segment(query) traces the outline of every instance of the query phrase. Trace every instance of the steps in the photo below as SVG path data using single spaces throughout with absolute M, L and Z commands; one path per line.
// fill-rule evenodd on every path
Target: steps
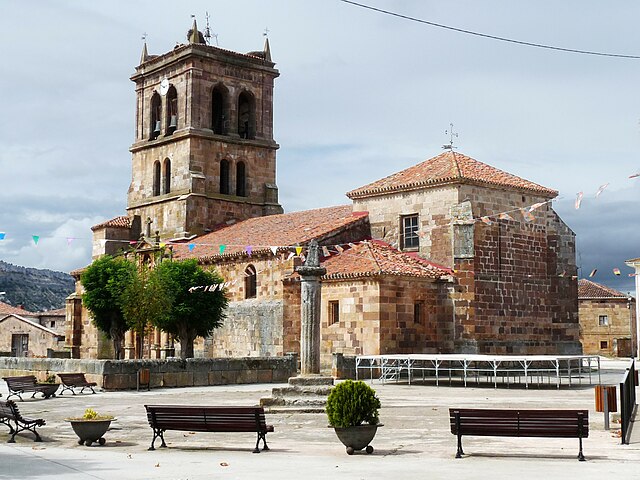
M 290 377 L 287 387 L 276 387 L 272 389 L 272 396 L 260 399 L 260 405 L 266 408 L 268 412 L 279 413 L 293 411 L 298 412 L 315 413 L 324 412 L 327 397 L 334 383 L 333 377 L 317 375 Z

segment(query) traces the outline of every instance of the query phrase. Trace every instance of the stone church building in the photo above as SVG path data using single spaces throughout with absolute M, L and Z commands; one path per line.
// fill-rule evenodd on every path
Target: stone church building
M 276 356 L 299 351 L 300 319 L 300 279 L 293 269 L 303 261 L 306 245 L 314 238 L 320 244 L 326 275 L 322 277 L 322 363 L 328 367 L 332 353 L 359 355 L 406 353 L 580 354 L 574 234 L 550 207 L 558 192 L 494 168 L 449 148 L 433 158 L 347 193 L 350 204 L 283 214 L 276 183 L 276 143 L 273 137 L 273 83 L 278 76 L 267 39 L 263 50 L 241 54 L 206 44 L 194 21 L 187 42 L 162 55 L 149 55 L 145 44 L 140 64 L 131 78 L 136 89 L 136 127 L 132 153 L 132 174 L 126 214 L 94 226 L 94 256 L 114 254 L 140 244 L 162 248 L 175 259 L 196 257 L 203 266 L 216 269 L 223 277 L 230 304 L 224 326 L 199 344 L 197 354 L 208 357 L 245 356 Z M 105 354 L 81 301 L 81 284 L 67 302 L 68 344 L 75 356 L 98 358 Z M 146 354 L 157 359 L 170 353 L 170 338 L 158 331 L 151 336 Z M 133 349 L 130 335 L 127 348 Z

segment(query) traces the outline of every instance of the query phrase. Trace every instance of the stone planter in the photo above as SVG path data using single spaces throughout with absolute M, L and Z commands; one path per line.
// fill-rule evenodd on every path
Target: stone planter
M 101 445 L 104 445 L 106 441 L 103 437 L 109 427 L 111 422 L 115 420 L 115 418 L 109 418 L 111 419 L 96 420 L 74 419 L 64 419 L 69 422 L 70 422 L 73 429 L 79 438 L 78 443 L 81 445 L 91 446 L 93 442 L 97 442 Z
M 369 454 L 373 452 L 373 447 L 369 444 L 373 439 L 376 433 L 378 427 L 384 426 L 382 424 L 372 425 L 366 424 L 348 427 L 333 427 L 340 441 L 345 445 L 347 454 L 352 455 L 355 451 L 365 449 L 366 453 Z

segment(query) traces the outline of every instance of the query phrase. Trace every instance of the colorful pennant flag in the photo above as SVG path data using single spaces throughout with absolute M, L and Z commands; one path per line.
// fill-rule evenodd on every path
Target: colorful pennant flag
M 533 205 L 529 207 L 529 212 L 531 212 L 544 205 L 545 205 L 546 202 L 538 202 L 540 203 L 533 204 Z
M 5 232 L 0 232 L 0 240 L 4 240 L 5 238 L 5 234 L 6 236 Z
M 74 238 L 70 237 L 67 237 L 67 246 L 71 246 L 72 242 L 73 242 Z
M 618 276 L 620 276 L 621 273 L 619 269 L 617 268 L 613 268 L 613 273 Z
M 340 254 L 344 251 L 343 247 L 339 246 L 341 245 L 336 245 L 335 247 L 339 254 Z
M 594 277 L 597 271 L 597 267 L 596 269 L 593 269 L 589 275 L 589 277 Z
M 325 246 L 322 246 L 322 250 L 324 258 L 325 257 L 329 257 L 330 255 L 329 249 Z
M 575 209 L 579 209 L 583 196 L 583 192 L 579 192 L 576 196 L 575 205 Z
M 220 245 L 219 248 L 219 253 L 222 254 L 223 254 L 226 248 L 226 245 Z
M 195 244 L 191 243 L 189 243 L 188 246 L 190 252 L 192 252 L 194 249 L 195 248 Z
M 246 253 L 250 256 L 251 256 L 252 252 L 252 246 L 248 245 L 245 248 Z
M 609 184 L 610 183 L 606 183 L 602 185 L 601 185 L 595 195 L 596 200 L 600 195 L 607 187 Z
M 289 252 L 289 255 L 288 255 L 286 260 L 288 261 L 289 260 L 295 256 L 295 253 L 293 252 Z
M 295 247 L 296 255 L 299 256 L 302 252 L 302 248 L 301 246 L 297 246 Z
M 37 245 L 39 241 L 40 237 L 41 236 L 36 235 L 32 235 L 32 238 L 35 245 Z
M 526 209 L 528 208 L 520 208 L 520 211 L 523 217 L 523 218 L 526 222 L 530 222 L 534 220 L 535 220 L 535 216 Z
M 504 220 L 508 220 L 513 221 L 513 219 L 509 214 L 505 212 L 506 213 L 500 213 L 499 215 L 499 219 Z
M 278 247 L 276 246 L 271 246 L 270 248 L 274 256 L 278 254 L 277 253 Z
M 633 174 L 629 176 L 630 179 L 635 178 L 640 176 L 640 172 Z
M 486 216 L 484 216 L 479 219 L 484 223 L 488 225 L 492 225 L 493 222 Z

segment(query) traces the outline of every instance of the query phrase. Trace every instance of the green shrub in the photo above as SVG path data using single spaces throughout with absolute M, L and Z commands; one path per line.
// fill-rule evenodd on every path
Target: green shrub
M 341 427 L 356 426 L 365 422 L 374 425 L 379 423 L 378 410 L 381 406 L 380 401 L 376 396 L 374 390 L 362 381 L 345 380 L 334 387 L 328 396 L 326 410 L 330 426 Z

